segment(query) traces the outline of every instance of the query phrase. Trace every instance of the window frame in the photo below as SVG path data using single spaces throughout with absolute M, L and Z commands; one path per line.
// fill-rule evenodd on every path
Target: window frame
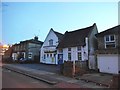
M 53 39 L 50 39 L 49 42 L 49 46 L 53 46 Z
M 71 52 L 71 48 L 68 48 L 68 52 Z
M 77 51 L 81 51 L 81 46 L 78 46 L 77 49 Z
M 49 53 L 47 53 L 47 59 L 49 57 Z
M 116 48 L 116 40 L 115 35 L 107 35 L 105 36 L 104 37 L 105 47 L 106 49 L 110 47 L 107 47 L 107 45 L 113 45 L 115 46 L 110 48 Z M 111 36 L 114 36 L 114 40 L 111 40 Z M 108 41 L 107 39 L 108 36 Z
M 51 52 L 50 55 L 51 59 L 53 56 Z
M 44 54 L 44 59 L 46 59 L 46 54 Z
M 71 52 L 68 52 L 68 61 L 71 61 L 72 56 L 71 58 Z

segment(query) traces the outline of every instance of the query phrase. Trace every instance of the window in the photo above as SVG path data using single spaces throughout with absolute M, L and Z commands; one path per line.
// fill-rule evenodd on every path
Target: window
M 71 60 L 71 53 L 68 53 L 68 60 Z
M 53 44 L 53 39 L 50 39 L 49 42 L 49 46 L 52 46 Z
M 116 47 L 115 40 L 115 35 L 108 35 L 106 36 L 105 37 L 105 48 L 115 48 Z
M 57 54 L 54 54 L 54 58 L 56 55 Z
M 110 37 L 111 41 L 114 41 L 115 39 L 113 35 L 111 36 Z
M 47 54 L 47 57 L 49 57 L 49 54 Z
M 50 54 L 50 57 L 52 57 L 52 54 Z
M 71 51 L 71 48 L 68 48 L 68 51 Z
M 32 52 L 30 52 L 29 51 L 28 56 L 29 59 L 32 58 Z
M 59 49 L 59 53 L 63 53 L 63 50 L 61 49 Z
M 80 45 L 79 47 L 78 45 L 77 50 L 80 51 L 81 49 Z
M 109 36 L 106 36 L 106 41 L 109 41 Z
M 44 53 L 44 59 L 46 59 L 46 55 Z
M 78 60 L 81 60 L 81 52 L 78 52 Z

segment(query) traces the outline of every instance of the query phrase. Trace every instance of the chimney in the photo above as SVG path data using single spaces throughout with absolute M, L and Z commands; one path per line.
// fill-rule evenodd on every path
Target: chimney
M 36 36 L 35 35 L 34 40 L 38 41 L 38 36 Z

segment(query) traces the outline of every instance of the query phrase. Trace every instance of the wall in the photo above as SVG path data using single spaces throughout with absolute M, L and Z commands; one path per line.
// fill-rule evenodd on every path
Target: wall
M 58 38 L 52 30 L 51 29 L 47 36 L 43 44 L 43 46 L 49 46 L 49 40 L 52 39 L 53 39 L 53 45 L 58 45 Z
M 80 50 L 81 53 L 82 61 L 88 60 L 88 50 L 87 46 L 82 47 L 81 45 L 81 52 Z M 71 47 L 71 61 L 75 60 L 79 60 L 78 59 L 77 53 L 78 55 L 77 47 Z M 68 48 L 64 48 L 63 51 L 63 61 L 67 61 L 68 59 Z M 84 52 L 85 52 L 85 53 L 84 54 Z
M 118 55 L 118 62 L 119 74 L 120 72 L 120 55 Z
M 41 46 L 40 44 L 33 43 L 29 43 L 28 46 L 28 54 L 29 52 L 32 53 L 32 59 L 34 59 L 34 56 L 39 56 L 39 50 Z
M 52 30 L 51 29 L 47 36 L 41 48 L 41 51 L 40 62 L 45 63 L 54 64 L 52 63 L 51 62 L 50 58 L 48 58 L 44 59 L 44 51 L 48 51 L 52 50 L 55 51 L 56 49 L 57 44 L 58 46 L 58 38 Z M 53 46 L 49 46 L 49 40 L 52 39 L 53 39 Z M 55 59 L 54 65 L 56 63 L 57 65 L 57 56 L 53 59 Z M 46 53 L 45 52 L 45 54 L 46 54 Z
M 105 47 L 104 36 L 99 37 L 97 38 L 98 42 L 98 50 L 105 49 Z M 115 35 L 116 43 L 116 48 L 120 47 L 119 36 L 117 35 Z M 106 34 L 106 35 L 110 35 L 108 34 L 110 33 Z
M 104 37 L 98 37 L 97 41 L 98 39 L 98 50 L 101 49 L 105 49 Z
M 98 33 L 97 27 L 94 27 L 90 34 L 89 35 L 88 40 L 89 44 L 88 42 L 89 47 L 88 45 L 89 49 L 89 54 L 92 55 L 94 54 L 96 49 L 97 49 L 98 44 L 97 43 L 97 39 L 95 35 L 96 34 Z
M 97 69 L 97 61 L 96 57 L 95 52 L 97 49 L 98 48 L 97 39 L 95 35 L 96 34 L 98 33 L 97 27 L 94 27 L 90 34 L 89 35 L 88 41 L 89 43 L 88 42 L 89 47 L 88 45 L 89 49 L 88 47 L 89 53 L 89 69 Z

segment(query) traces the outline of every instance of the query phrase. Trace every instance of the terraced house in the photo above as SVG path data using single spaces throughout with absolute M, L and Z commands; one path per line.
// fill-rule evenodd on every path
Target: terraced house
M 118 74 L 120 73 L 120 25 L 113 27 L 97 34 L 96 37 L 97 35 L 98 45 L 97 55 L 98 63 L 98 68 L 100 71 L 101 72 L 107 73 Z

